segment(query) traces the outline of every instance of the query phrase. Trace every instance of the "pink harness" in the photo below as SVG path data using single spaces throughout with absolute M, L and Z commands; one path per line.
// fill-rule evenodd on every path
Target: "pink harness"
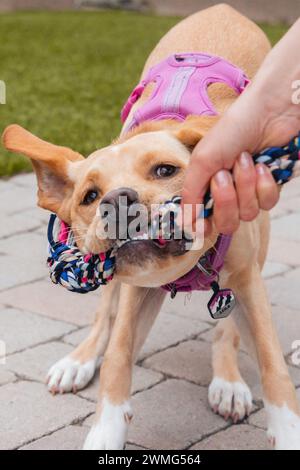
M 151 68 L 145 78 L 134 89 L 123 108 L 121 114 L 122 123 L 126 120 L 134 104 L 139 98 L 148 84 L 155 83 L 154 90 L 148 101 L 133 113 L 131 119 L 124 129 L 127 132 L 147 120 L 153 120 L 174 119 L 180 121 L 184 121 L 188 115 L 217 115 L 208 97 L 207 92 L 208 86 L 213 83 L 225 83 L 239 94 L 243 91 L 249 82 L 243 71 L 223 58 L 202 53 L 185 53 L 173 55 Z M 173 297 L 177 291 L 188 292 L 195 290 L 206 290 L 211 289 L 213 283 L 218 279 L 219 273 L 223 266 L 225 256 L 230 244 L 231 236 L 220 234 L 214 247 L 209 250 L 187 274 L 161 288 L 171 291 Z

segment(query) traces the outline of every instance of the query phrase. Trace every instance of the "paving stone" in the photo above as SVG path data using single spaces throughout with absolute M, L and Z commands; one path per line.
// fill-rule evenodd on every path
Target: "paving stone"
M 283 211 L 287 216 L 290 212 L 291 213 L 299 212 L 299 195 L 295 196 L 290 195 L 292 196 L 288 197 L 282 197 L 279 202 L 274 208 L 271 212 L 273 212 L 276 207 L 277 207 Z
M 71 425 L 57 431 L 20 448 L 20 450 L 78 450 L 82 449 L 83 444 L 87 434 L 87 428 L 80 426 Z
M 0 402 L 2 406 L 0 417 L 0 427 L 1 431 L 0 448 L 7 450 L 19 447 L 34 439 L 39 438 L 73 422 L 76 419 L 82 419 L 93 411 L 94 405 L 85 400 L 71 394 L 60 395 L 52 396 L 42 384 L 31 382 L 18 382 L 0 387 Z
M 285 355 L 292 351 L 292 345 L 295 340 L 300 340 L 300 316 L 298 311 L 292 310 L 286 307 L 282 306 L 272 306 L 272 315 L 284 354 Z
M 22 173 L 15 176 L 14 176 L 8 180 L 11 184 L 23 187 L 29 188 L 33 191 L 36 186 L 36 178 L 35 173 L 31 172 L 32 173 Z
M 126 448 L 124 449 L 129 450 L 144 450 L 146 449 L 140 446 L 138 446 L 134 444 L 127 443 L 126 446 Z
M 260 428 L 265 429 L 267 428 L 267 420 L 266 413 L 264 407 L 257 412 L 252 414 L 248 419 L 249 424 L 253 425 Z
M 31 269 L 33 263 L 41 264 L 45 268 L 48 251 L 47 249 L 48 245 L 47 240 L 40 235 L 34 232 L 28 233 L 21 234 L 4 239 L 0 240 L 0 252 L 5 254 L 14 256 L 17 254 L 19 258 L 25 259 L 30 261 L 27 266 Z M 46 267 L 46 269 L 44 269 L 45 275 L 47 275 L 48 271 Z
M 44 383 L 46 375 L 49 369 L 54 363 L 68 354 L 74 349 L 70 346 L 63 343 L 54 341 L 49 343 L 40 345 L 12 355 L 7 357 L 6 364 L 6 368 L 17 373 L 20 377 L 29 379 L 39 381 Z
M 133 394 L 149 388 L 161 381 L 164 378 L 161 374 L 138 366 L 134 366 L 133 373 L 132 389 L 131 392 Z M 97 402 L 98 398 L 99 384 L 99 373 L 97 372 L 94 379 L 90 385 L 86 388 L 78 392 L 79 395 L 92 401 Z
M 23 309 L 56 319 L 61 320 L 79 325 L 86 325 L 90 323 L 94 320 L 96 310 L 99 305 L 99 298 L 94 294 L 82 295 L 70 292 L 65 289 L 61 286 L 54 285 L 50 280 L 41 281 L 14 288 L 0 294 L 1 303 Z
M 43 222 L 42 223 L 41 227 L 40 225 L 35 231 L 34 229 L 34 233 L 36 233 L 44 237 L 45 239 L 47 236 L 47 224 Z
M 144 365 L 152 369 L 177 378 L 184 379 L 197 383 L 204 386 L 208 386 L 212 378 L 211 357 L 211 348 L 209 344 L 199 341 L 189 341 L 181 343 L 177 346 L 158 353 L 145 360 Z M 259 378 L 256 366 L 249 356 L 240 352 L 239 358 L 239 362 L 241 373 L 250 388 L 256 386 L 259 382 Z
M 133 374 L 132 393 L 133 394 L 142 391 L 151 387 L 159 382 L 163 379 L 163 376 L 159 373 L 137 366 L 134 366 Z
M 286 307 L 272 306 L 272 314 L 275 326 L 283 349 L 284 355 L 287 355 L 292 350 L 292 346 L 293 342 L 296 338 L 298 331 L 299 340 L 300 342 L 300 318 L 296 311 L 289 309 Z M 214 328 L 212 328 L 206 332 L 200 334 L 198 338 L 204 341 L 208 342 L 212 342 L 214 335 Z M 241 342 L 240 350 L 247 352 L 245 346 Z M 292 329 L 291 325 L 295 325 Z
M 18 213 L 11 215 L 5 215 L 0 211 L 1 215 L 0 234 L 0 238 L 9 237 L 7 236 L 12 236 L 18 233 L 24 233 L 27 231 L 32 231 L 36 229 L 40 226 L 40 222 L 32 218 L 28 217 L 22 213 Z
M 48 272 L 46 265 L 39 262 L 32 262 L 32 259 L 21 257 L 16 254 L 12 256 L 6 255 L 0 255 L 0 262 L 1 266 L 5 266 L 5 269 L 0 269 L 0 291 L 7 289 L 23 284 L 35 281 L 40 279 L 46 276 Z M 0 293 L 0 299 L 2 296 Z
M 89 416 L 84 420 L 83 419 L 82 426 L 83 426 L 87 428 L 89 428 L 94 424 L 95 418 L 96 413 L 93 413 Z
M 214 342 L 213 341 L 215 332 L 215 328 L 213 326 L 212 328 L 205 332 L 200 334 L 196 339 L 210 343 Z M 243 352 L 247 354 L 248 354 L 248 351 L 246 347 L 243 343 L 242 339 L 241 338 L 240 344 L 239 351 Z
M 278 219 L 273 220 L 272 223 L 271 236 L 279 237 L 288 241 L 299 241 L 299 236 L 300 216 L 300 212 L 289 214 Z
M 16 380 L 16 376 L 11 372 L 5 369 L 3 369 L 3 364 L 2 366 L 0 362 L 0 385 L 4 385 L 4 384 L 12 382 Z
M 10 180 L 9 178 L 1 177 L 0 180 L 0 193 L 2 193 L 2 192 L 7 190 L 7 186 L 11 185 Z
M 293 330 L 295 333 L 300 332 L 300 328 L 295 326 L 298 319 L 300 322 L 300 317 L 298 314 L 300 302 L 300 291 L 299 287 L 300 273 L 300 268 L 297 268 L 277 278 L 277 277 L 267 280 L 266 283 L 271 301 L 271 303 L 282 307 L 282 315 L 285 315 L 285 307 L 296 310 L 294 317 L 293 324 Z M 287 322 L 286 327 L 291 324 Z
M 6 346 L 6 353 L 9 354 L 35 345 L 44 342 L 57 338 L 71 331 L 74 327 L 68 323 L 51 320 L 32 313 L 10 308 L 0 310 L 0 324 L 1 340 L 5 342 Z
M 132 401 L 134 417 L 129 430 L 128 440 L 144 447 L 151 449 L 183 449 L 202 437 L 207 434 L 222 429 L 226 424 L 224 420 L 212 413 L 207 404 L 207 390 L 196 385 L 179 380 L 167 380 L 146 391 L 138 394 L 133 397 Z
M 264 278 L 268 278 L 280 275 L 287 271 L 291 268 L 287 265 L 282 263 L 267 261 L 264 266 L 262 273 L 262 274 Z
M 293 198 L 297 196 L 300 196 L 300 191 L 299 180 L 295 179 L 294 179 L 290 181 L 289 182 L 288 184 L 283 186 L 281 190 L 280 199 L 281 200 L 287 200 L 291 198 Z
M 289 366 L 289 372 L 292 380 L 296 388 L 300 386 L 300 369 L 297 369 L 299 368 L 293 366 Z
M 183 318 L 173 314 L 161 313 L 157 318 L 151 331 L 147 339 L 146 340 L 139 357 L 140 359 L 150 355 L 160 350 L 164 349 L 181 341 L 195 336 L 205 330 L 208 326 L 204 323 L 192 318 Z
M 211 348 L 204 342 L 193 340 L 181 343 L 177 346 L 158 353 L 145 360 L 143 363 L 144 366 L 174 377 L 188 380 L 204 386 L 208 386 L 212 378 L 211 361 Z
M 298 242 L 290 240 L 289 241 L 276 237 L 271 236 L 269 246 L 267 259 L 271 261 L 286 264 L 292 266 L 300 266 L 300 239 Z
M 245 424 L 239 424 L 231 427 L 225 430 L 211 436 L 198 443 L 191 447 L 192 450 L 263 450 L 270 449 L 265 431 Z
M 210 329 L 205 332 L 199 334 L 198 338 L 199 339 L 206 342 L 212 343 L 214 339 L 215 329 L 215 327 L 211 327 Z
M 206 322 L 212 322 L 212 320 L 207 309 L 207 302 L 211 296 L 211 292 L 202 291 L 196 291 L 188 294 L 182 293 L 178 293 L 174 299 L 170 299 L 170 295 L 167 295 L 162 308 L 163 312 L 174 314 L 186 317 L 189 317 Z
M 14 186 L 13 188 L 12 186 L 7 190 L 5 191 L 4 196 L 0 198 L 0 214 L 14 214 L 30 207 L 35 207 L 37 203 L 36 191 L 26 187 L 26 188 Z
M 281 207 L 278 203 L 270 212 L 270 216 L 271 220 L 279 218 L 288 214 L 289 212 L 285 207 Z
M 75 346 L 75 347 L 79 345 L 82 341 L 86 339 L 89 334 L 91 330 L 91 326 L 87 326 L 89 327 L 85 327 L 78 329 L 78 330 L 63 337 L 63 341 L 68 344 Z
M 270 212 L 271 218 L 277 218 L 292 212 L 299 212 L 299 198 L 300 194 L 299 185 L 298 181 L 293 181 L 288 183 L 290 184 L 284 186 L 281 191 L 279 202 L 276 205 Z
M 49 211 L 42 209 L 38 207 L 34 207 L 34 208 L 27 209 L 23 211 L 23 214 L 31 218 L 35 219 L 43 225 L 40 229 L 45 238 L 46 241 L 47 239 L 47 227 L 49 220 L 50 215 L 51 213 Z

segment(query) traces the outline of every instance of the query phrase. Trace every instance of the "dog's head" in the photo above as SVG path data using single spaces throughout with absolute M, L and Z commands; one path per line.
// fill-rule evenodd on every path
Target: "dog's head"
M 72 227 L 78 247 L 84 252 L 98 253 L 109 249 L 118 243 L 119 248 L 116 257 L 116 274 L 121 280 L 138 285 L 153 286 L 162 285 L 186 273 L 196 262 L 201 252 L 207 250 L 214 241 L 205 240 L 201 250 L 183 251 L 181 240 L 174 240 L 163 245 L 154 240 L 138 237 L 122 244 L 118 242 L 119 234 L 117 229 L 114 237 L 108 237 L 105 229 L 107 220 L 100 209 L 108 205 L 112 205 L 115 222 L 118 227 L 121 205 L 125 202 L 127 209 L 133 204 L 143 205 L 151 213 L 151 205 L 160 204 L 181 193 L 185 171 L 189 161 L 191 150 L 211 126 L 215 118 L 189 118 L 183 123 L 168 121 L 145 123 L 107 147 L 94 152 L 87 158 L 66 147 L 57 146 L 41 140 L 18 125 L 12 125 L 6 128 L 3 135 L 4 146 L 12 151 L 24 154 L 31 159 L 38 181 L 38 205 L 51 211 Z

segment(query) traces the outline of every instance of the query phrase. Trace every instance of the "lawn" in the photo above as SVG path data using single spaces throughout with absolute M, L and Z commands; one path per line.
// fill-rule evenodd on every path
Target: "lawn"
M 120 128 L 119 115 L 120 109 L 132 88 L 137 81 L 146 56 L 158 40 L 179 19 L 173 18 L 114 11 L 82 12 L 32 12 L 4 14 L 0 15 L 0 79 L 6 82 L 6 105 L 0 105 L 0 133 L 10 123 L 17 122 L 43 138 L 58 144 L 69 146 L 86 155 L 95 149 L 108 144 L 118 133 Z M 0 177 L 32 169 L 25 158 L 7 152 L 0 148 Z M 286 30 L 284 25 L 273 26 L 262 25 L 273 43 L 277 41 Z

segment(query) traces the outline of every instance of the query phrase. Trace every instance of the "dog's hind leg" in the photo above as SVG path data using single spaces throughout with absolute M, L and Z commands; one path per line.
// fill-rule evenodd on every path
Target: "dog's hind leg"
M 208 396 L 210 405 L 214 412 L 219 414 L 226 419 L 231 418 L 234 423 L 242 420 L 250 413 L 252 406 L 252 395 L 247 385 L 244 381 L 240 373 L 238 365 L 238 352 L 240 340 L 238 331 L 232 317 L 227 318 L 219 321 L 216 327 L 212 348 L 213 379 L 209 387 L 209 391 Z
M 104 287 L 101 296 L 101 306 L 97 312 L 95 322 L 89 335 L 75 350 L 52 366 L 49 371 L 47 377 L 48 390 L 53 393 L 75 392 L 85 387 L 93 377 L 96 370 L 99 366 L 109 340 L 111 330 L 117 311 L 120 287 L 120 283 L 114 280 Z

